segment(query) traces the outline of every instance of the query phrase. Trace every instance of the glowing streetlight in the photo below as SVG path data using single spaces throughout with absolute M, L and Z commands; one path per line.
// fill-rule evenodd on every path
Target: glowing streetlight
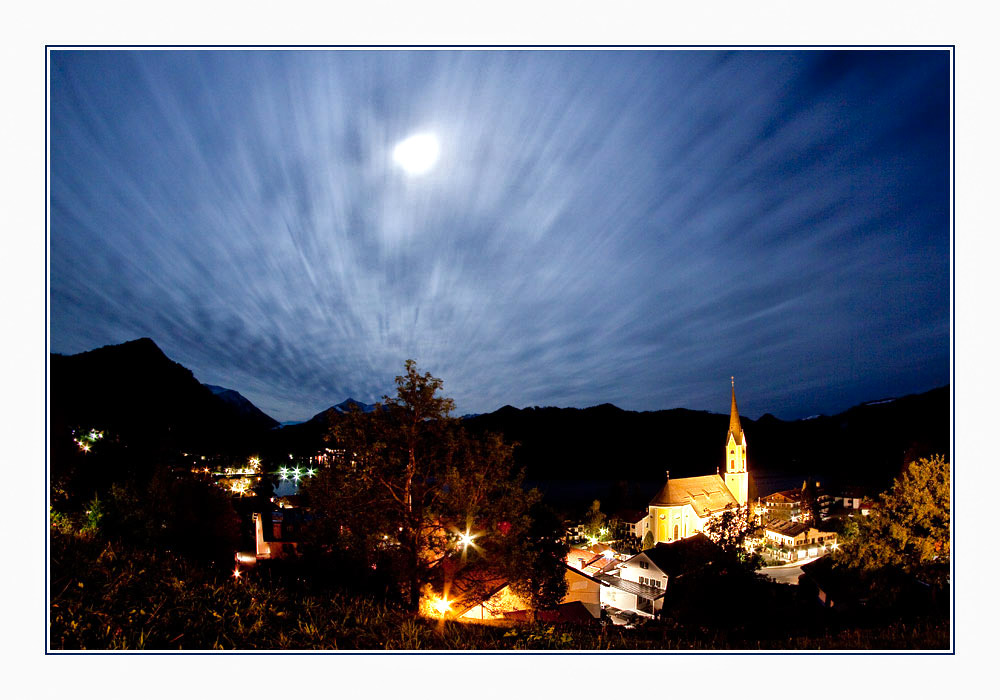
M 242 572 L 239 570 L 238 565 L 233 571 L 233 576 L 236 581 L 240 578 Z
M 475 537 L 467 532 L 459 535 L 459 544 L 463 549 L 473 544 Z
M 433 607 L 439 614 L 443 616 L 450 608 L 452 603 L 445 598 L 439 598 L 433 603 Z

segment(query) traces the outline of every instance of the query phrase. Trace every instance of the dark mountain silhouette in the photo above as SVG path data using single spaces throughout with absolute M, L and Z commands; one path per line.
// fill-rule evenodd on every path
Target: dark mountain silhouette
M 306 421 L 290 424 L 284 424 L 266 437 L 263 450 L 267 455 L 279 455 L 290 454 L 303 455 L 316 453 L 328 445 L 327 439 L 332 427 L 355 408 L 363 413 L 370 413 L 377 409 L 375 405 L 362 403 L 352 398 L 348 398 L 342 402 L 318 413 Z
M 150 338 L 142 338 L 117 345 L 111 345 L 75 355 L 52 354 L 50 358 L 50 388 L 52 437 L 53 442 L 74 427 L 97 428 L 110 432 L 121 443 L 142 452 L 149 459 L 182 451 L 228 452 L 249 450 L 267 424 L 269 428 L 275 422 L 255 408 L 250 411 L 218 396 L 196 379 L 190 370 L 169 359 Z
M 257 450 L 304 455 L 322 449 L 332 426 L 354 407 L 368 413 L 376 408 L 350 398 L 298 424 L 280 427 L 236 391 L 202 385 L 189 370 L 167 358 L 151 339 L 145 338 L 70 356 L 52 354 L 50 369 L 51 410 L 53 445 L 58 434 L 68 442 L 68 431 L 74 427 L 103 429 L 115 434 L 122 444 L 143 449 L 147 459 L 184 450 L 243 453 Z M 517 408 L 506 406 L 492 413 L 462 418 L 472 433 L 497 432 L 520 445 L 514 454 L 530 480 L 660 482 L 668 469 L 673 477 L 712 473 L 722 464 L 722 447 L 728 425 L 728 414 L 679 409 L 645 412 L 626 411 L 609 403 L 587 408 Z M 829 484 L 856 484 L 876 490 L 888 487 L 905 462 L 933 453 L 950 454 L 950 388 L 943 387 L 922 394 L 871 401 L 835 415 L 786 422 L 767 413 L 756 421 L 740 417 L 747 438 L 750 473 L 822 478 Z
M 494 431 L 519 444 L 515 454 L 531 480 L 623 480 L 631 482 L 655 482 L 663 480 L 668 469 L 673 478 L 714 473 L 723 463 L 722 455 L 729 415 L 679 409 L 648 412 L 625 411 L 609 404 L 584 409 L 541 407 L 518 409 L 510 406 L 463 421 L 474 432 Z M 740 417 L 747 438 L 750 473 L 797 476 L 813 476 L 835 485 L 857 484 L 877 490 L 888 487 L 906 462 L 932 453 L 950 454 L 949 387 L 942 387 L 922 394 L 870 402 L 833 416 L 819 416 L 797 421 L 783 421 L 767 413 L 756 421 Z
M 359 410 L 364 413 L 370 413 L 376 410 L 376 406 L 373 404 L 364 404 L 352 398 L 349 398 L 344 401 L 332 407 L 332 409 L 339 411 L 341 413 L 347 413 L 355 409 Z
M 247 423 L 264 430 L 276 427 L 280 424 L 262 411 L 237 391 L 214 385 L 204 384 L 212 393 L 234 408 L 237 412 Z

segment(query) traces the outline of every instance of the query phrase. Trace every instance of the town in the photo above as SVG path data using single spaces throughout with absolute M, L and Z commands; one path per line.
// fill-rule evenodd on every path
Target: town
M 323 416 L 329 425 L 319 451 L 238 457 L 181 452 L 145 477 L 151 497 L 133 492 L 136 473 L 82 502 L 69 493 L 90 462 L 114 469 L 116 451 L 127 454 L 121 435 L 103 426 L 70 429 L 72 452 L 55 451 L 56 458 L 77 463 L 77 472 L 54 463 L 53 533 L 66 547 L 85 540 L 157 550 L 165 547 L 206 567 L 206 586 L 241 591 L 257 586 L 322 595 L 372 595 L 405 617 L 505 631 L 515 648 L 551 643 L 550 636 L 525 642 L 518 631 L 542 624 L 561 630 L 563 643 L 587 647 L 608 630 L 624 636 L 611 644 L 681 644 L 743 647 L 752 628 L 756 645 L 777 644 L 787 625 L 750 626 L 748 619 L 794 614 L 803 646 L 816 634 L 829 635 L 845 625 L 881 624 L 888 614 L 928 625 L 926 638 L 906 639 L 905 644 L 943 644 L 948 584 L 948 465 L 941 457 L 918 458 L 898 476 L 891 492 L 876 497 L 855 487 L 830 493 L 818 479 L 765 495 L 756 494 L 750 445 L 737 405 L 735 379 L 731 379 L 728 426 L 719 437 L 716 473 L 672 478 L 667 470 L 661 486 L 647 496 L 646 507 L 603 512 L 600 499 L 555 509 L 538 490 L 525 488 L 510 445 L 497 435 L 474 436 L 449 415 L 452 401 L 439 395 L 441 380 L 419 372 L 411 360 L 397 380 L 397 395 L 374 407 L 348 403 Z M 54 560 L 55 582 L 63 582 L 53 600 L 57 646 L 92 648 L 78 633 L 89 625 L 61 628 L 68 597 L 90 594 L 92 589 Z M 934 513 L 924 513 L 890 560 L 873 555 L 880 547 L 894 547 L 886 522 L 913 515 L 906 500 L 944 499 Z M 191 648 L 185 635 L 156 640 L 143 631 L 143 648 Z M 689 639 L 691 620 L 712 631 L 710 639 Z M 118 626 L 114 644 L 130 645 L 131 630 Z M 228 543 L 231 569 L 222 575 Z M 274 639 L 243 639 L 255 647 Z M 65 511 L 77 501 L 86 512 Z

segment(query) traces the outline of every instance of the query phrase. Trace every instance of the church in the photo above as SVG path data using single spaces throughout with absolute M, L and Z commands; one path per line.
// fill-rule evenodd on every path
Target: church
M 666 483 L 652 499 L 648 507 L 648 530 L 652 532 L 654 544 L 670 542 L 689 537 L 703 530 L 710 518 L 722 512 L 747 505 L 749 485 L 747 466 L 747 442 L 740 423 L 735 394 L 735 384 L 732 378 L 732 392 L 730 418 L 725 447 L 725 473 L 674 479 L 670 479 L 668 471 Z

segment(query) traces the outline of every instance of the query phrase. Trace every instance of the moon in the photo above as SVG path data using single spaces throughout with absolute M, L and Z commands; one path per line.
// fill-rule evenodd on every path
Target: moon
M 393 160 L 410 175 L 421 175 L 431 170 L 437 162 L 440 151 L 438 139 L 433 133 L 421 133 L 409 137 L 397 144 L 393 151 Z

